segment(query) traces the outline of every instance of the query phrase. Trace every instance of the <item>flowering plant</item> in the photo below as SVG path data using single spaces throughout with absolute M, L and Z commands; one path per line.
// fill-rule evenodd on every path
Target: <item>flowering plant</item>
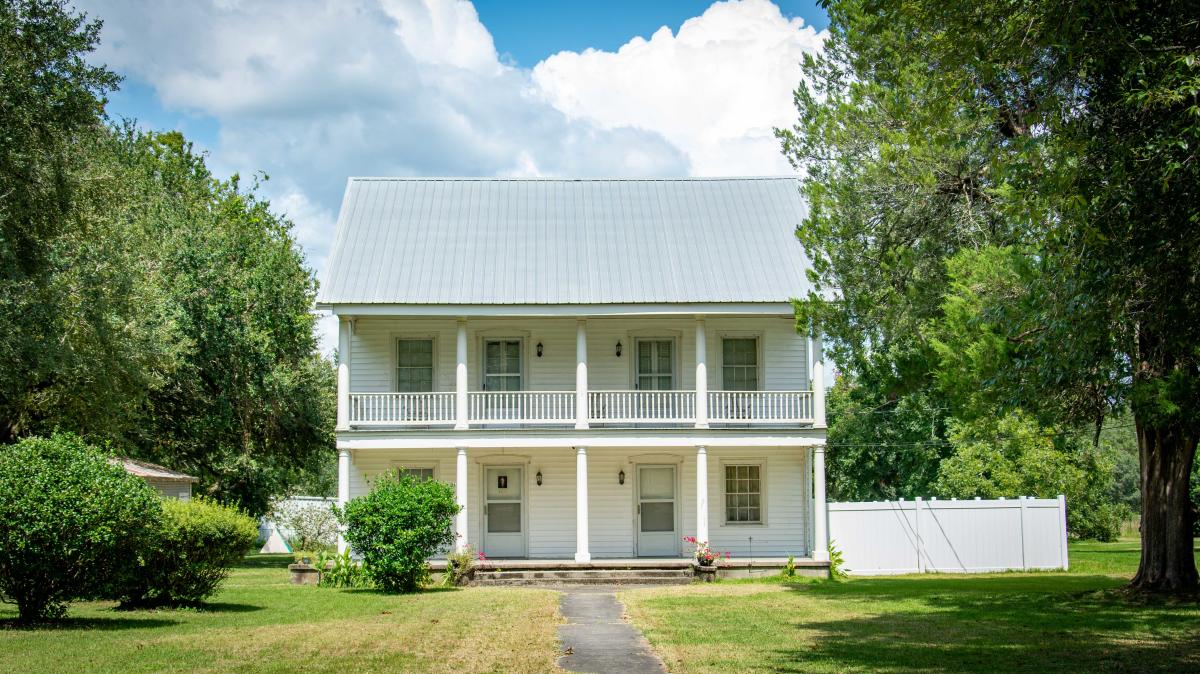
M 682 539 L 693 546 L 693 556 L 698 565 L 703 566 L 714 566 L 723 556 L 726 560 L 730 559 L 730 552 L 719 552 L 712 549 L 707 541 L 699 541 L 695 536 L 687 536 Z

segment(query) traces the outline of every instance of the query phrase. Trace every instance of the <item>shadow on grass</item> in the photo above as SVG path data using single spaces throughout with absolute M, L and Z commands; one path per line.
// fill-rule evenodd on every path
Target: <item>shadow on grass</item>
M 808 600 L 827 601 L 842 607 L 861 603 L 862 616 L 794 623 L 792 628 L 806 631 L 807 647 L 775 651 L 774 671 L 795 672 L 811 670 L 816 663 L 835 663 L 837 669 L 963 671 L 1188 671 L 1200 670 L 1200 603 L 1175 601 L 1131 602 L 1116 590 L 1122 582 L 1103 576 L 1074 576 L 1061 575 L 952 578 L 862 579 L 844 583 L 817 583 L 800 588 Z M 831 606 L 831 614 L 842 612 Z
M 428 586 L 411 593 L 394 592 L 390 592 L 376 588 L 354 588 L 344 589 L 341 591 L 351 594 L 357 594 L 390 597 L 395 597 L 416 596 L 424 594 L 432 594 L 450 592 L 457 592 L 463 589 L 458 587 L 434 586 Z
M 155 629 L 177 625 L 180 621 L 161 618 L 133 617 L 124 612 L 121 617 L 67 617 L 56 621 L 26 625 L 19 623 L 14 619 L 0 620 L 0 630 L 28 632 L 80 630 L 99 631 L 111 631 L 145 629 Z

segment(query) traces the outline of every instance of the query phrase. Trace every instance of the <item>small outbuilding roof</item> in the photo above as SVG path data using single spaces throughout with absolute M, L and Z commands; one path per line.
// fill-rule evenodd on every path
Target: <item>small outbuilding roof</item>
M 807 295 L 809 259 L 794 234 L 807 212 L 795 177 L 754 178 L 604 179 L 350 178 L 342 204 L 328 271 L 317 301 L 321 307 L 349 304 L 490 305 L 513 304 L 778 303 Z
M 180 472 L 174 471 L 157 464 L 123 457 L 110 459 L 110 463 L 121 466 L 130 474 L 146 479 L 172 480 L 193 483 L 198 482 L 198 478 Z

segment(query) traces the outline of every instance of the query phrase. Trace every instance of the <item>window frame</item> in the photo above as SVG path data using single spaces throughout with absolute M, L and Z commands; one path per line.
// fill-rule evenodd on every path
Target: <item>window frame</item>
M 479 348 L 479 378 L 478 383 L 479 391 L 500 392 L 504 391 L 490 391 L 485 387 L 488 375 L 486 351 L 488 342 L 518 342 L 519 369 L 518 375 L 520 388 L 515 391 L 520 392 L 531 390 L 527 387 L 529 383 L 528 375 L 529 359 L 526 351 L 528 339 L 522 335 L 480 335 Z M 497 376 L 512 376 L 510 373 Z
M 416 470 L 427 470 L 431 471 L 429 480 L 440 481 L 439 470 L 439 463 L 429 461 L 408 463 L 402 460 L 392 460 L 389 471 L 398 476 L 401 470 L 409 471 Z
M 431 392 L 437 392 L 441 390 L 439 383 L 439 358 L 438 337 L 434 334 L 418 334 L 394 333 L 390 335 L 391 341 L 391 350 L 389 359 L 390 369 L 390 391 L 399 394 L 399 342 L 404 341 L 431 341 Z
M 768 461 L 764 458 L 748 458 L 738 458 L 724 459 L 719 462 L 720 469 L 721 509 L 723 526 L 742 527 L 768 527 Z M 754 466 L 759 468 L 759 519 L 755 521 L 736 521 L 728 519 L 728 500 L 729 494 L 726 483 L 727 467 Z
M 630 390 L 642 390 L 638 386 L 640 376 L 638 351 L 640 343 L 647 342 L 670 342 L 672 351 L 671 364 L 672 369 L 671 378 L 671 388 L 665 390 L 676 391 L 681 390 L 682 375 L 680 371 L 682 362 L 680 350 L 680 341 L 677 336 L 665 335 L 634 335 L 629 338 L 632 343 L 632 352 L 630 357 L 631 375 Z M 662 376 L 657 374 L 648 376 Z M 663 390 L 661 389 L 646 389 L 650 390 Z
M 753 391 L 761 391 L 766 390 L 765 383 L 766 378 L 765 369 L 765 352 L 763 335 L 759 332 L 723 332 L 718 335 L 718 341 L 717 345 L 720 362 L 720 388 L 715 390 L 733 390 L 726 388 L 725 375 L 725 364 L 724 342 L 728 340 L 744 340 L 751 339 L 755 341 L 756 372 L 756 379 Z

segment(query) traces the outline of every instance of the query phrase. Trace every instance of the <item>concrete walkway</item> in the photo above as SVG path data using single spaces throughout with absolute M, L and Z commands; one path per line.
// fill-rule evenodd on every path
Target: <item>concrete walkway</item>
M 559 627 L 559 639 L 566 654 L 559 658 L 559 665 L 566 670 L 577 672 L 636 674 L 665 674 L 666 670 L 662 661 L 651 651 L 648 643 L 640 631 L 622 620 L 623 605 L 616 600 L 615 589 L 608 587 L 564 589 L 561 600 L 561 611 L 568 623 Z

